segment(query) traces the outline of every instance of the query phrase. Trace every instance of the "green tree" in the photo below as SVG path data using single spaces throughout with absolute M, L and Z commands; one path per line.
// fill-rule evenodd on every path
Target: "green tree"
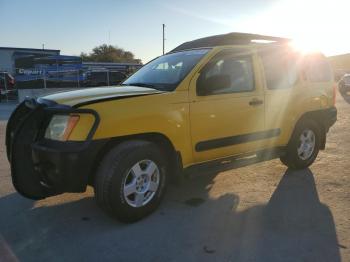
M 132 63 L 141 63 L 141 59 L 136 59 L 133 53 L 129 51 L 125 51 L 125 50 L 116 46 L 109 45 L 105 44 L 103 44 L 94 48 L 93 48 L 92 52 L 88 54 L 83 52 L 81 53 L 81 57 L 84 62 L 110 62 L 123 63 L 127 62 Z

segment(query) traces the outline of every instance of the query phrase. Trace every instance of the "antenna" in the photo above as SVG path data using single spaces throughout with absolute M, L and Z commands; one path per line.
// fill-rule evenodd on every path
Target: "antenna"
M 163 56 L 165 52 L 165 24 L 162 24 L 162 31 L 163 35 L 162 39 L 163 43 L 162 41 L 163 45 Z

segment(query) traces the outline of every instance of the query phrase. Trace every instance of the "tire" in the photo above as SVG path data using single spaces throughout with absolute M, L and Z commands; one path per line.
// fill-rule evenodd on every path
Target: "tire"
M 96 174 L 94 187 L 95 193 L 95 197 L 99 206 L 108 213 L 120 221 L 128 223 L 135 222 L 145 217 L 153 212 L 159 205 L 164 195 L 167 181 L 166 174 L 166 161 L 158 147 L 152 143 L 145 141 L 129 141 L 118 145 L 106 154 L 99 167 Z
M 297 125 L 287 146 L 285 155 L 280 157 L 281 162 L 291 169 L 303 169 L 309 167 L 315 160 L 317 156 L 320 149 L 321 141 L 321 134 L 322 130 L 319 126 L 315 121 L 310 119 L 306 119 L 297 124 Z M 314 145 L 312 149 L 312 140 L 305 137 L 312 137 L 313 132 L 314 140 Z M 303 144 L 302 139 L 307 140 L 311 142 L 304 142 L 305 147 Z M 306 146 L 306 144 L 310 146 Z

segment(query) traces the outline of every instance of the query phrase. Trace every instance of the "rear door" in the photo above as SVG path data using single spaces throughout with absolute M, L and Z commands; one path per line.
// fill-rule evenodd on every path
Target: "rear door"
M 255 55 L 248 51 L 243 50 L 230 49 L 222 51 L 216 55 L 200 70 L 191 82 L 190 91 L 191 100 L 190 107 L 191 130 L 193 150 L 194 157 L 196 162 L 202 162 L 237 154 L 257 149 L 262 145 L 261 140 L 265 134 L 264 131 L 264 95 L 260 85 L 259 70 L 255 61 Z M 202 82 L 207 84 L 205 92 L 203 89 Z
M 309 91 L 313 97 L 319 97 L 325 103 L 322 103 L 322 107 L 327 107 L 334 106 L 335 100 L 334 102 L 335 95 L 333 73 L 331 67 L 328 62 L 326 58 L 321 54 L 315 54 L 311 55 L 305 56 L 303 68 L 304 74 L 304 80 L 306 80 Z
M 282 49 L 274 48 L 263 49 L 259 51 L 259 57 L 262 70 L 264 74 L 265 92 L 265 129 L 270 130 L 274 130 L 278 135 L 267 140 L 266 147 L 273 147 L 285 144 L 288 140 L 290 131 L 293 127 L 294 119 L 299 109 L 296 106 L 297 94 L 302 95 L 301 92 L 302 91 L 300 77 L 298 68 L 301 61 L 298 59 L 298 55 L 285 48 Z M 298 93 L 294 91 L 299 90 Z

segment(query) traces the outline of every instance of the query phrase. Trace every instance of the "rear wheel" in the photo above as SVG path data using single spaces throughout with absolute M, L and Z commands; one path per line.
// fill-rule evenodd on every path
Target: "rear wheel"
M 304 120 L 298 124 L 295 130 L 287 147 L 286 154 L 280 158 L 283 163 L 290 168 L 295 169 L 302 169 L 307 167 L 311 165 L 315 160 L 318 154 L 320 148 L 321 138 L 321 133 L 322 131 L 319 126 L 315 121 L 311 120 Z
M 133 222 L 139 220 L 153 212 L 157 208 L 160 203 L 165 191 L 166 179 L 166 163 L 160 150 L 152 143 L 144 141 L 132 141 L 123 143 L 111 150 L 104 158 L 97 172 L 95 180 L 95 194 L 98 204 L 106 211 L 119 220 L 125 222 Z

